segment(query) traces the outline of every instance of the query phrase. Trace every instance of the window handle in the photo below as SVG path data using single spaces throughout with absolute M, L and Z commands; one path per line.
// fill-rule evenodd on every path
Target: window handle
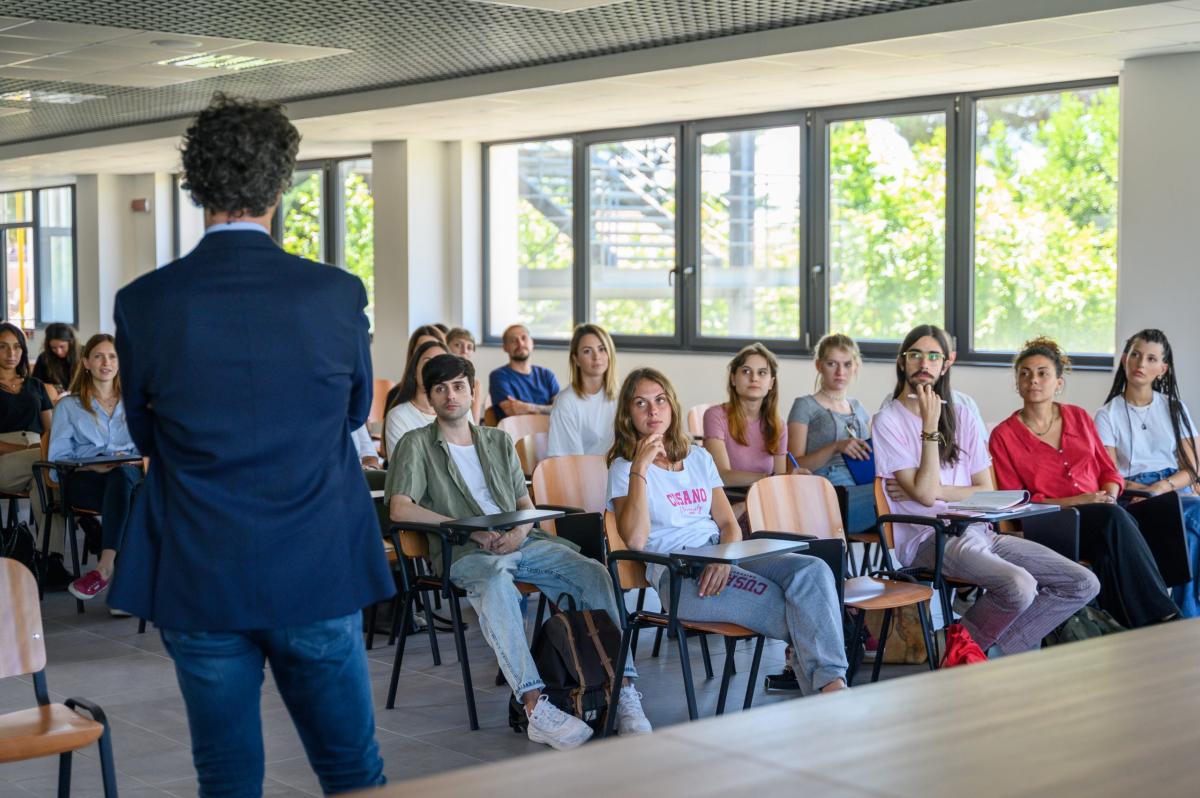
M 673 287 L 674 283 L 674 278 L 679 269 L 673 268 L 668 271 L 668 285 Z M 687 266 L 682 271 L 683 277 L 689 277 L 694 274 L 695 270 L 693 266 Z

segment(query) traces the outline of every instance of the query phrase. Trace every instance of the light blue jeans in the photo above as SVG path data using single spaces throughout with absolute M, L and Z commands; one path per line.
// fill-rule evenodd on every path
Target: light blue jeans
M 1170 595 L 1180 610 L 1180 616 L 1184 618 L 1200 617 L 1200 497 L 1196 496 L 1190 487 L 1176 492 L 1180 493 L 1188 550 L 1188 555 L 1193 578 L 1191 582 L 1173 587 Z M 1146 485 L 1168 478 L 1178 470 L 1169 468 L 1158 472 L 1148 472 L 1127 477 L 1131 481 Z
M 514 583 L 518 581 L 534 584 L 551 602 L 556 602 L 560 595 L 568 594 L 574 599 L 577 609 L 606 610 L 615 624 L 620 626 L 620 617 L 609 574 L 603 565 L 578 553 L 568 546 L 548 540 L 527 539 L 517 551 L 504 555 L 493 555 L 482 552 L 464 556 L 453 563 L 449 572 L 453 583 L 467 592 L 469 601 L 479 617 L 481 633 L 496 655 L 500 668 L 517 698 L 530 691 L 542 689 L 545 685 L 536 669 L 525 634 L 524 618 L 520 610 L 520 595 Z M 630 661 L 624 673 L 625 677 L 636 678 L 636 671 Z

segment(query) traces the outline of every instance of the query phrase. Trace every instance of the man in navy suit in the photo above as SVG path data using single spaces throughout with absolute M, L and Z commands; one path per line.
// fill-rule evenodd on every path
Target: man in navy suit
M 300 136 L 277 104 L 230 99 L 218 94 L 187 130 L 183 144 L 184 187 L 205 210 L 206 235 L 189 255 L 135 281 L 117 293 L 114 311 L 125 407 L 131 435 L 151 465 L 133 509 L 109 604 L 155 623 L 173 660 L 187 709 L 201 796 L 260 796 L 265 773 L 259 697 L 267 662 L 326 794 L 379 785 L 385 781 L 375 736 L 372 698 L 361 632 L 361 609 L 395 593 L 376 517 L 350 434 L 367 420 L 372 390 L 365 289 L 359 278 L 282 252 L 267 231 L 293 170 Z

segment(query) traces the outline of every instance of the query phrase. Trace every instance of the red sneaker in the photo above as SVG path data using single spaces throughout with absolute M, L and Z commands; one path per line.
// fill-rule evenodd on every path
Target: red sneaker
M 68 587 L 68 591 L 76 598 L 82 600 L 90 600 L 108 587 L 109 581 L 103 578 L 98 570 L 93 570 L 73 582 Z

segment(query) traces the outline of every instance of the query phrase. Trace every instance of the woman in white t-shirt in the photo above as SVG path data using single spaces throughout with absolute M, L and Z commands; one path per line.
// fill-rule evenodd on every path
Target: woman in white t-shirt
M 389 458 L 401 437 L 410 430 L 420 428 L 436 420 L 436 416 L 428 400 L 421 377 L 421 370 L 428 361 L 439 355 L 450 353 L 446 345 L 439 341 L 431 340 L 420 344 L 414 351 L 408 363 L 393 403 L 386 412 L 384 433 L 385 441 L 385 450 Z
M 576 327 L 571 341 L 569 358 L 571 370 L 570 385 L 557 395 L 551 412 L 547 453 L 549 457 L 572 455 L 606 455 L 612 444 L 617 390 L 615 349 L 608 332 L 596 324 L 581 324 Z
M 1100 439 L 1125 480 L 1124 489 L 1142 491 L 1157 495 L 1177 490 L 1182 503 L 1193 582 L 1173 588 L 1172 598 L 1179 607 L 1181 617 L 1200 617 L 1200 499 L 1193 490 L 1197 479 L 1197 432 L 1187 408 L 1179 395 L 1172 349 L 1166 335 L 1159 329 L 1145 329 L 1128 338 L 1105 405 L 1096 414 L 1095 420 Z
M 741 539 L 741 534 L 712 457 L 703 449 L 689 444 L 674 389 L 664 375 L 652 368 L 637 369 L 625 379 L 618 400 L 608 484 L 609 509 L 616 514 L 621 537 L 630 550 L 660 553 Z M 787 554 L 750 562 L 744 566 L 708 565 L 698 577 L 684 580 L 676 609 L 681 619 L 735 623 L 791 644 L 795 655 L 793 666 L 803 694 L 844 689 L 847 665 L 842 632 L 842 617 L 833 574 L 823 561 L 803 554 Z M 647 578 L 657 588 L 660 600 L 669 601 L 669 573 L 662 566 L 648 565 Z

